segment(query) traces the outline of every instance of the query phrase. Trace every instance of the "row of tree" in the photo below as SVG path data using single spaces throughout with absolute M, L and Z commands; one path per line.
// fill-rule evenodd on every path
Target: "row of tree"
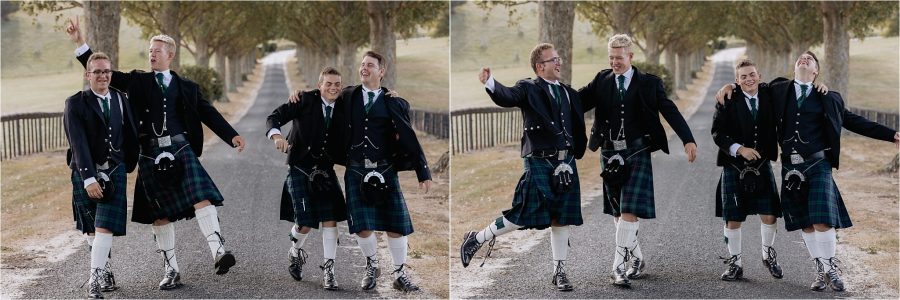
M 875 27 L 897 25 L 898 2 L 846 1 L 739 1 L 729 2 L 595 1 L 573 2 L 538 1 L 485 1 L 478 4 L 485 8 L 498 5 L 514 10 L 516 6 L 534 2 L 538 4 L 539 41 L 556 44 L 561 57 L 566 61 L 572 61 L 572 32 L 576 15 L 590 22 L 595 33 L 604 41 L 613 33 L 625 33 L 635 38 L 635 44 L 645 55 L 646 61 L 651 64 L 659 64 L 661 56 L 665 55 L 666 67 L 675 78 L 676 88 L 683 88 L 689 83 L 692 73 L 700 68 L 712 48 L 722 37 L 733 36 L 747 41 L 747 55 L 758 63 L 760 71 L 771 77 L 789 75 L 792 71 L 793 60 L 812 46 L 823 45 L 824 52 L 818 55 L 827 60 L 820 71 L 820 76 L 833 90 L 846 91 L 849 84 L 849 37 L 864 38 Z M 563 65 L 562 77 L 569 81 L 572 71 L 570 65 Z
M 275 39 L 286 39 L 298 45 L 297 57 L 304 79 L 309 83 L 315 83 L 323 66 L 338 66 L 346 81 L 351 84 L 357 81 L 355 66 L 359 63 L 358 50 L 367 45 L 385 56 L 387 71 L 384 81 L 384 86 L 395 86 L 396 39 L 412 36 L 420 29 L 437 28 L 437 35 L 448 35 L 448 2 L 415 2 L 393 1 L 363 2 L 274 2 L 126 1 L 27 1 L 20 4 L 22 9 L 32 15 L 43 13 L 57 13 L 72 9 L 82 9 L 84 15 L 83 30 L 87 42 L 92 48 L 106 52 L 111 56 L 114 69 L 118 66 L 119 28 L 123 17 L 139 27 L 146 38 L 163 32 L 174 38 L 179 49 L 187 51 L 193 55 L 198 67 L 209 68 L 212 58 L 227 91 L 235 91 L 245 75 L 251 71 L 264 45 Z M 180 70 L 180 51 L 177 51 L 171 69 Z

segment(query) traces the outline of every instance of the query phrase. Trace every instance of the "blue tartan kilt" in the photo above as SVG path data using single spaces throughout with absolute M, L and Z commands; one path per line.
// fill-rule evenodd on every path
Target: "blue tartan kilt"
M 290 166 L 284 185 L 281 207 L 281 220 L 289 221 L 298 225 L 318 229 L 321 221 L 335 221 L 339 222 L 347 220 L 347 209 L 343 194 L 334 170 L 330 168 L 326 171 L 330 177 L 329 185 L 332 190 L 325 194 L 317 194 L 309 191 L 308 173 L 312 172 L 312 168 L 302 168 L 298 166 Z
M 167 219 L 172 222 L 183 219 L 189 219 L 195 216 L 193 205 L 208 199 L 214 206 L 222 206 L 224 198 L 192 150 L 187 142 L 178 143 L 173 141 L 173 145 L 165 147 L 155 147 L 148 149 L 142 147 L 138 165 L 138 175 L 137 180 L 142 188 L 135 191 L 142 190 L 145 194 L 147 203 L 135 204 L 135 210 L 139 207 L 150 210 L 150 214 L 139 220 L 137 212 L 133 214 L 132 220 L 141 223 L 152 223 L 152 220 Z M 179 182 L 170 185 L 166 185 L 158 181 L 154 174 L 154 160 L 162 151 L 167 151 L 173 154 L 183 167 L 183 174 Z M 136 202 L 141 198 L 136 196 Z M 151 216 L 153 219 L 144 219 Z
M 832 176 L 832 169 L 830 163 L 825 159 L 794 165 L 785 163 L 782 167 L 782 179 L 791 170 L 795 169 L 803 173 L 807 181 L 803 184 L 808 184 L 808 196 L 804 199 L 794 199 L 793 195 L 782 185 L 782 191 L 781 204 L 783 211 L 786 230 L 791 231 L 809 227 L 815 224 L 827 224 L 837 229 L 851 227 L 852 223 L 845 205 Z
M 573 169 L 573 180 L 574 188 L 562 194 L 555 193 L 551 187 L 552 173 L 561 162 L 555 158 L 541 158 L 529 157 L 523 158 L 524 164 L 524 172 L 517 185 L 513 199 L 511 208 L 502 212 L 503 216 L 512 223 L 520 226 L 524 229 L 547 229 L 554 218 L 560 225 L 582 225 L 580 181 L 578 175 L 576 161 L 571 153 L 565 160 Z
M 618 203 L 619 210 L 614 209 L 616 200 L 610 197 L 611 193 L 610 188 L 606 182 L 603 183 L 604 199 L 604 206 L 603 213 L 618 217 L 623 213 L 630 213 L 635 215 L 641 219 L 655 219 L 655 208 L 652 167 L 651 158 L 651 153 L 646 150 L 638 150 L 641 152 L 635 153 L 631 149 L 620 151 L 601 151 L 602 157 L 610 157 L 618 153 L 626 159 L 626 163 L 630 164 L 631 170 L 630 176 L 622 188 Z M 605 167 L 606 161 L 601 157 L 601 169 Z
M 91 199 L 85 190 L 83 181 L 80 175 L 77 171 L 72 171 L 71 179 L 73 187 L 73 212 L 76 228 L 83 233 L 94 233 L 97 228 L 104 228 L 110 230 L 114 236 L 126 236 L 127 209 L 127 199 L 126 195 L 127 177 L 124 164 L 113 167 L 112 174 L 108 174 L 115 187 L 115 194 L 111 201 L 104 203 L 99 203 Z
M 373 170 L 362 167 L 354 166 L 347 167 L 344 178 L 347 205 L 349 230 L 352 235 L 365 230 L 392 232 L 406 236 L 414 232 L 412 221 L 401 190 L 397 171 L 390 165 L 379 165 L 375 170 L 383 175 L 390 189 L 388 198 L 385 205 L 369 205 L 363 201 L 361 189 L 362 181 L 367 173 Z
M 740 171 L 730 164 L 724 166 L 716 192 L 716 217 L 722 217 L 725 222 L 730 221 L 745 222 L 747 215 L 773 215 L 777 217 L 781 217 L 781 207 L 774 175 L 769 161 L 765 161 L 759 169 L 760 173 L 760 181 L 765 183 L 765 185 L 756 187 L 761 190 L 752 197 L 746 197 L 742 195 L 740 180 Z

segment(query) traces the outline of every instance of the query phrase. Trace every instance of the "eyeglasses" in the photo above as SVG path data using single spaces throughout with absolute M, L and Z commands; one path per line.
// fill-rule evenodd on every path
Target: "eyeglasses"
M 544 63 L 551 62 L 557 64 L 561 64 L 563 63 L 563 59 L 560 57 L 554 57 L 548 60 L 542 61 L 539 63 Z
M 112 73 L 112 70 L 108 69 L 103 69 L 105 70 L 95 70 L 87 73 L 91 73 L 97 76 L 102 75 L 108 75 Z

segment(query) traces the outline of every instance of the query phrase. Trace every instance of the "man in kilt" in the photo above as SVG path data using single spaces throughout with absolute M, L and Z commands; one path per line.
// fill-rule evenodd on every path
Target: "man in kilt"
M 76 228 L 87 235 L 91 251 L 91 260 L 88 299 L 103 299 L 102 292 L 116 291 L 115 279 L 108 263 L 113 236 L 124 236 L 126 232 L 127 204 L 126 193 L 126 174 L 134 170 L 138 154 L 136 144 L 137 132 L 131 107 L 125 95 L 117 90 L 109 88 L 112 73 L 109 57 L 100 51 L 88 57 L 85 78 L 90 82 L 90 88 L 70 96 L 66 101 L 64 116 L 65 131 L 70 147 L 67 152 L 67 163 L 72 170 L 71 179 L 73 186 L 73 211 Z
M 651 153 L 659 149 L 668 154 L 667 138 L 658 115 L 663 116 L 684 144 L 684 150 L 689 163 L 696 159 L 696 145 L 690 129 L 674 103 L 667 97 L 662 80 L 657 76 L 641 72 L 632 65 L 632 39 L 627 35 L 619 34 L 611 37 L 608 43 L 609 63 L 612 69 L 601 70 L 590 83 L 579 91 L 586 112 L 594 107 L 595 122 L 592 128 L 588 147 L 593 151 L 601 148 L 604 185 L 604 213 L 612 215 L 616 223 L 616 247 L 612 278 L 615 286 L 630 287 L 630 280 L 642 277 L 645 263 L 637 237 L 640 219 L 652 219 L 656 217 L 654 199 Z
M 245 142 L 215 108 L 203 97 L 197 84 L 181 77 L 168 68 L 176 52 L 174 39 L 165 35 L 158 35 L 150 38 L 149 59 L 152 72 L 135 70 L 128 72 L 112 71 L 110 86 L 127 92 L 138 122 L 138 141 L 140 152 L 137 182 L 135 188 L 132 221 L 144 224 L 152 224 L 152 230 L 160 252 L 164 258 L 165 274 L 158 288 L 165 290 L 181 287 L 179 269 L 175 253 L 174 221 L 195 217 L 211 251 L 216 275 L 226 274 L 235 263 L 235 256 L 225 249 L 216 209 L 223 204 L 223 197 L 199 161 L 203 146 L 202 122 L 221 138 L 241 152 Z M 71 41 L 80 46 L 75 50 L 78 59 L 84 66 L 92 51 L 84 42 L 77 21 L 71 21 L 66 29 Z
M 812 51 L 807 51 L 798 57 L 794 66 L 794 80 L 778 78 L 769 85 L 771 89 L 777 140 L 781 148 L 782 174 L 781 205 L 787 231 L 801 230 L 801 235 L 815 264 L 816 276 L 809 289 L 820 292 L 830 286 L 833 291 L 844 291 L 844 284 L 840 276 L 839 260 L 835 257 L 836 237 L 835 229 L 848 228 L 852 226 L 846 207 L 832 176 L 832 168 L 839 169 L 841 127 L 845 128 L 855 133 L 875 139 L 893 142 L 900 147 L 900 133 L 848 111 L 844 105 L 841 95 L 836 92 L 823 93 L 812 85 L 818 74 L 819 62 Z M 730 88 L 723 93 L 729 97 Z
M 306 262 L 307 254 L 302 248 L 311 229 L 321 226 L 324 263 L 322 267 L 324 272 L 323 287 L 327 290 L 334 290 L 338 288 L 334 275 L 334 260 L 336 256 L 337 242 L 338 237 L 336 223 L 347 219 L 346 205 L 333 166 L 333 148 L 340 142 L 334 139 L 340 129 L 332 123 L 335 102 L 341 92 L 341 75 L 335 68 L 327 67 L 319 74 L 318 89 L 301 93 L 298 102 L 290 102 L 283 104 L 273 111 L 267 118 L 268 138 L 274 141 L 276 149 L 288 154 L 289 171 L 284 184 L 281 207 L 281 219 L 294 223 L 289 236 L 292 242 L 289 252 L 290 258 L 289 272 L 294 279 L 302 281 L 302 267 Z M 283 138 L 280 127 L 290 121 L 293 125 L 287 139 Z
M 737 280 L 743 277 L 742 258 L 742 237 L 741 226 L 748 215 L 758 214 L 761 221 L 760 226 L 762 250 L 762 261 L 774 278 L 782 278 L 783 272 L 777 261 L 777 255 L 773 246 L 776 230 L 776 222 L 781 213 L 777 188 L 770 162 L 777 160 L 777 147 L 775 135 L 775 123 L 772 117 L 772 101 L 770 89 L 759 89 L 761 76 L 753 62 L 749 60 L 743 60 L 735 66 L 735 81 L 739 85 L 733 97 L 716 106 L 711 133 L 716 144 L 720 150 L 717 157 L 717 166 L 724 167 L 716 191 L 716 216 L 723 218 L 726 223 L 724 227 L 725 242 L 730 256 L 725 262 L 729 265 L 720 278 L 727 281 Z
M 358 70 L 362 85 L 350 86 L 343 89 L 336 103 L 333 124 L 338 130 L 340 144 L 336 146 L 335 163 L 346 166 L 344 177 L 349 229 L 351 234 L 356 234 L 356 239 L 363 254 L 366 258 L 366 271 L 361 283 L 362 290 L 373 290 L 381 273 L 377 256 L 377 241 L 374 231 L 386 231 L 387 241 L 393 262 L 393 288 L 406 292 L 415 291 L 419 289 L 410 279 L 405 270 L 408 247 L 408 235 L 413 233 L 413 227 L 400 186 L 398 171 L 415 171 L 421 188 L 427 193 L 432 182 L 425 155 L 412 127 L 409 116 L 409 103 L 380 85 L 386 69 L 383 56 L 368 50 L 364 55 Z M 291 97 L 291 101 L 298 101 L 298 97 Z
M 558 291 L 570 291 L 574 289 L 564 269 L 567 260 L 570 225 L 582 225 L 580 182 L 575 161 L 583 156 L 586 143 L 582 106 L 577 92 L 569 86 L 560 82 L 560 69 L 563 62 L 552 44 L 543 43 L 537 45 L 531 52 L 530 64 L 538 79 L 519 80 L 514 87 L 506 87 L 494 79 L 489 68 L 483 68 L 479 76 L 493 102 L 502 107 L 517 107 L 521 109 L 524 120 L 524 129 L 521 146 L 521 153 L 524 163 L 524 172 L 516 188 L 511 208 L 502 212 L 502 215 L 479 232 L 472 231 L 465 234 L 460 250 L 463 267 L 467 267 L 475 254 L 486 241 L 490 244 L 485 259 L 489 256 L 497 236 L 519 229 L 550 229 L 553 273 L 551 282 Z

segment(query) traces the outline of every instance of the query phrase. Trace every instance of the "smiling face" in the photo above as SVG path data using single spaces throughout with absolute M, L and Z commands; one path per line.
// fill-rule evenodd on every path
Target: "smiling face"
M 807 51 L 807 52 L 800 55 L 795 63 L 795 68 L 794 70 L 795 74 L 799 75 L 801 74 L 812 75 L 813 79 L 818 75 L 819 66 L 816 57 Z
M 107 59 L 95 59 L 88 64 L 88 68 L 85 73 L 85 77 L 89 82 L 92 90 L 101 94 L 105 94 L 108 90 L 111 77 L 111 62 Z
M 736 81 L 740 86 L 743 91 L 751 95 L 756 94 L 761 77 L 757 70 L 755 66 L 746 66 L 736 69 Z
M 614 48 L 608 48 L 608 58 L 609 64 L 615 74 L 618 75 L 624 74 L 626 72 L 631 69 L 632 63 L 633 53 L 626 47 L 618 47 Z
M 161 41 L 155 41 L 151 41 L 149 51 L 149 59 L 152 70 L 157 71 L 161 71 L 168 70 L 171 63 L 174 58 L 175 53 L 169 49 L 168 45 Z
M 318 85 L 318 87 L 323 98 L 324 98 L 329 102 L 334 102 L 337 97 L 338 97 L 341 90 L 341 75 L 326 74 L 321 76 Z
M 359 75 L 362 83 L 368 87 L 380 87 L 380 82 L 384 75 L 384 69 L 378 59 L 374 57 L 366 55 L 360 64 L 359 69 Z
M 546 80 L 551 81 L 557 81 L 561 77 L 560 72 L 562 61 L 558 54 L 556 50 L 551 48 L 543 50 L 541 54 L 541 58 L 540 62 L 536 64 L 536 72 L 538 76 Z

